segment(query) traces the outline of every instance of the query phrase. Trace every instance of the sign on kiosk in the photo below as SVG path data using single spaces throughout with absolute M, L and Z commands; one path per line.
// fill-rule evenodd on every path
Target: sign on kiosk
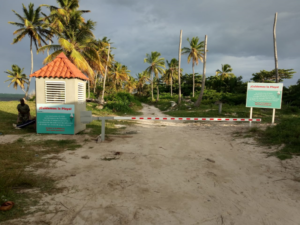
M 75 110 L 74 109 L 74 105 L 67 105 L 41 104 L 37 104 L 37 133 L 41 133 L 64 134 L 74 134 L 74 119 L 75 115 L 74 114 Z
M 247 93 L 246 106 L 247 107 L 269 108 L 277 109 L 281 109 L 282 93 L 283 88 L 283 84 L 281 83 L 248 83 Z

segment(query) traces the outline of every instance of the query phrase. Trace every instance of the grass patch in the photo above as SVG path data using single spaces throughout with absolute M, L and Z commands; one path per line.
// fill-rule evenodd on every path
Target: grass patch
M 18 101 L 8 101 L 4 102 L 0 101 L 0 118 L 2 118 L 0 121 L 0 133 L 4 134 L 20 134 L 31 133 L 35 133 L 35 130 L 34 125 L 29 126 L 23 129 L 19 129 L 19 130 L 13 128 L 12 124 L 16 124 L 17 120 L 18 111 L 17 110 L 17 105 L 21 103 Z M 26 104 L 28 104 L 30 108 L 32 118 L 36 116 L 36 106 L 34 102 L 27 101 Z
M 277 151 L 270 154 L 275 156 L 282 160 L 288 159 L 294 156 L 300 156 L 300 117 L 296 118 L 288 118 L 284 119 L 279 123 L 275 126 L 269 127 L 264 131 L 260 132 L 258 138 L 261 143 L 268 145 L 275 145 L 279 146 L 284 145 L 281 149 Z
M 0 204 L 6 201 L 12 201 L 16 204 L 11 211 L 0 211 L 0 222 L 17 218 L 32 212 L 27 211 L 29 208 L 36 205 L 39 199 L 40 193 L 45 192 L 49 194 L 54 193 L 61 190 L 55 187 L 55 182 L 53 179 L 43 175 L 38 175 L 29 171 L 34 171 L 40 168 L 49 166 L 49 159 L 43 156 L 50 154 L 58 154 L 66 150 L 74 150 L 82 146 L 76 143 L 76 140 L 46 140 L 42 141 L 28 142 L 21 138 L 14 142 L 0 145 Z M 32 192 L 32 190 L 38 190 L 38 192 Z

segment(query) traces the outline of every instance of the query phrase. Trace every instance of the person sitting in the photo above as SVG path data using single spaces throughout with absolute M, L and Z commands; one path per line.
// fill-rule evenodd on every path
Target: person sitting
M 17 124 L 13 124 L 13 126 L 17 129 L 23 128 L 31 124 L 34 124 L 36 119 L 35 118 L 31 118 L 30 111 L 30 107 L 26 104 L 25 103 L 24 99 L 20 99 L 20 103 L 17 107 L 18 113 Z

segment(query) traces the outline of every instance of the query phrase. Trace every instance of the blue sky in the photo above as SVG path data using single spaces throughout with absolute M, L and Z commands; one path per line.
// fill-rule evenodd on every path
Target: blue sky
M 214 75 L 216 70 L 221 68 L 221 64 L 230 64 L 236 76 L 243 76 L 245 82 L 251 79 L 252 74 L 264 69 L 269 70 L 274 69 L 273 30 L 274 14 L 278 11 L 277 34 L 279 68 L 286 69 L 292 68 L 297 72 L 293 79 L 284 81 L 284 85 L 288 86 L 295 83 L 300 77 L 300 58 L 299 54 L 300 46 L 300 29 L 298 29 L 300 21 L 300 0 L 294 0 L 226 0 L 166 0 L 162 1 L 156 0 L 149 1 L 143 0 L 81 0 L 80 9 L 90 9 L 91 13 L 86 14 L 85 18 L 94 20 L 98 23 L 94 32 L 96 38 L 102 38 L 106 36 L 113 42 L 115 59 L 123 64 L 127 65 L 133 76 L 142 71 L 148 66 L 143 61 L 146 54 L 156 50 L 166 59 L 178 58 L 179 32 L 183 29 L 183 47 L 188 46 L 186 39 L 197 35 L 203 41 L 205 35 L 208 35 L 207 76 Z M 25 73 L 29 76 L 31 63 L 30 59 L 29 38 L 24 38 L 20 43 L 12 45 L 13 33 L 17 28 L 7 23 L 10 21 L 18 21 L 12 9 L 22 14 L 22 3 L 27 5 L 31 2 L 37 6 L 41 4 L 51 4 L 56 5 L 56 1 L 44 0 L 24 0 L 22 1 L 1 1 L 0 26 L 2 31 L 1 38 L 1 55 L 0 66 L 3 72 L 0 78 L 0 93 L 23 93 L 20 89 L 16 90 L 4 83 L 7 78 L 4 71 L 11 68 L 11 64 L 16 64 L 25 69 Z M 34 54 L 34 72 L 43 66 L 43 60 L 47 54 Z M 192 65 L 187 63 L 187 57 L 182 55 L 182 67 L 185 73 L 192 73 Z M 195 68 L 195 72 L 202 74 L 202 62 Z M 33 80 L 30 90 L 32 91 L 35 85 Z

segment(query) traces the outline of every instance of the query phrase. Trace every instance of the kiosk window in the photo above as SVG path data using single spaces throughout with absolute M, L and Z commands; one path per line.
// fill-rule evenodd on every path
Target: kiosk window
M 46 98 L 46 103 L 65 103 L 66 101 L 66 93 L 65 82 L 63 81 L 46 81 L 46 89 L 45 87 L 46 94 L 45 92 Z
M 85 90 L 84 85 L 86 84 L 82 83 L 78 83 L 78 101 L 80 102 L 84 102 L 85 100 L 85 92 L 84 88 Z

